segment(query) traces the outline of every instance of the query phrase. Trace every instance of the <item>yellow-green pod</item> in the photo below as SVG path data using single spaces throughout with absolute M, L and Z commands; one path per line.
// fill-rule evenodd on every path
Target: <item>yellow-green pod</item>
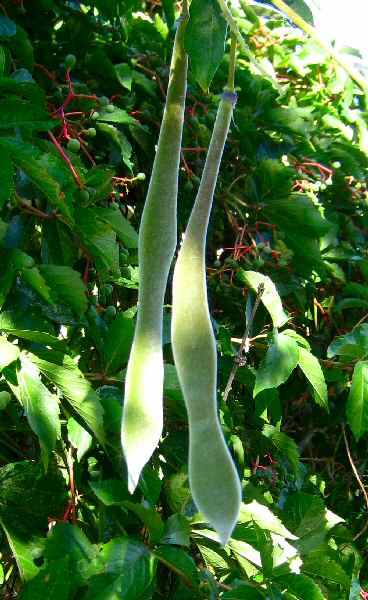
M 224 91 L 219 107 L 199 189 L 174 270 L 172 312 L 172 342 L 174 358 L 188 413 L 189 429 L 189 480 L 193 498 L 199 510 L 218 533 L 221 543 L 225 544 L 230 536 L 238 517 L 241 499 L 241 488 L 237 472 L 223 435 L 217 412 L 217 357 L 215 340 L 208 307 L 205 260 L 205 248 L 208 222 L 218 173 L 237 95 Z
M 188 16 L 185 12 L 179 20 L 171 62 L 169 82 L 166 101 L 156 154 L 140 227 L 138 251 L 140 274 L 140 282 L 138 296 L 138 312 L 135 334 L 127 369 L 121 437 L 123 450 L 128 470 L 128 486 L 131 493 L 136 489 L 141 471 L 150 458 L 161 437 L 163 422 L 163 371 L 162 338 L 163 304 L 169 270 L 176 247 L 177 233 L 177 199 L 181 141 L 184 117 L 187 71 L 187 58 L 184 48 L 184 34 Z

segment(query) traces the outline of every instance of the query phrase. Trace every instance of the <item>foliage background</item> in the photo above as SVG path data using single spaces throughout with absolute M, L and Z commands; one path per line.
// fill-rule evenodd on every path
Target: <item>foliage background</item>
M 5 1 L 0 7 L 0 256 L 0 402 L 1 414 L 0 459 L 1 586 L 4 598 L 39 599 L 249 598 L 358 599 L 366 581 L 366 504 L 348 458 L 349 453 L 364 481 L 368 419 L 367 380 L 367 193 L 366 182 L 368 139 L 365 93 L 322 50 L 267 4 L 251 8 L 243 2 L 235 17 L 254 57 L 271 76 L 258 75 L 240 50 L 236 77 L 239 99 L 222 167 L 208 241 L 208 283 L 219 354 L 219 396 L 221 400 L 251 310 L 257 271 L 273 280 L 271 315 L 261 306 L 254 320 L 248 364 L 239 368 L 227 402 L 220 401 L 221 420 L 243 482 L 244 502 L 239 523 L 228 546 L 221 548 L 192 505 L 186 469 L 187 437 L 185 411 L 170 350 L 170 294 L 165 313 L 165 436 L 132 498 L 127 491 L 120 446 L 122 384 L 134 328 L 138 282 L 137 231 L 152 163 L 162 112 L 177 7 L 169 0 L 150 2 L 112 0 L 87 2 L 52 0 Z M 227 28 L 218 10 L 203 0 L 193 0 L 192 10 L 193 44 L 180 178 L 179 231 L 183 232 L 197 189 L 219 97 L 226 78 L 226 56 L 203 69 L 203 57 L 210 38 L 220 48 Z M 215 32 L 193 16 L 215 11 Z M 280 297 L 289 320 L 277 337 L 272 325 L 280 326 Z

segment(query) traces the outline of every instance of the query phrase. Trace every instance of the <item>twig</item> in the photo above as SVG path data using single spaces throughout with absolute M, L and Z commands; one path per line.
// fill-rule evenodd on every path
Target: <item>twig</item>
M 223 399 L 225 403 L 232 388 L 232 385 L 237 371 L 240 366 L 244 366 L 246 363 L 246 355 L 249 351 L 250 332 L 257 311 L 261 300 L 261 297 L 264 291 L 264 284 L 261 283 L 258 288 L 256 297 L 250 317 L 247 323 L 244 335 L 242 339 L 240 347 L 236 356 L 234 362 L 226 387 L 224 392 Z
M 368 83 L 360 73 L 350 65 L 344 61 L 342 57 L 327 43 L 321 39 L 314 27 L 310 25 L 282 0 L 272 0 L 272 2 L 276 7 L 287 15 L 290 20 L 307 34 L 331 56 L 335 61 L 366 94 L 368 93 Z
M 67 164 L 77 184 L 80 188 L 84 188 L 81 180 L 70 159 L 67 155 L 64 150 L 51 131 L 48 131 L 48 135 L 63 159 Z
M 359 486 L 362 491 L 365 501 L 368 510 L 368 495 L 364 485 L 360 477 L 357 469 L 353 460 L 347 438 L 344 424 L 342 424 L 342 431 L 346 450 L 349 461 L 353 472 Z M 353 538 L 354 541 L 361 537 L 368 528 L 368 520 L 367 520 L 361 531 Z

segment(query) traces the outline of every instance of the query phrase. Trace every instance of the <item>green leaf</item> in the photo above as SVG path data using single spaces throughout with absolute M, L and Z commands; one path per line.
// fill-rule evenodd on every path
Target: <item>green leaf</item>
M 163 536 L 160 541 L 164 544 L 170 544 L 188 546 L 189 548 L 190 540 L 190 524 L 188 520 L 184 515 L 178 514 L 172 514 L 167 520 L 165 524 L 165 528 Z
M 57 397 L 49 392 L 49 391 L 40 380 L 38 368 L 23 355 L 21 357 L 21 367 L 17 373 L 19 387 L 19 391 L 13 388 L 14 393 L 17 395 L 24 408 L 28 422 L 31 428 L 38 437 L 41 449 L 42 459 L 46 470 L 47 469 L 51 452 L 54 450 L 58 438 L 60 438 L 61 432 L 59 417 L 59 405 Z
M 328 410 L 328 398 L 327 387 L 322 369 L 318 360 L 314 355 L 304 348 L 299 347 L 299 360 L 298 364 L 306 377 L 313 387 L 315 400 L 319 405 Z
M 42 600 L 69 600 L 71 591 L 71 567 L 69 557 L 65 557 L 53 562 L 49 565 L 41 570 L 31 581 L 27 582 L 22 591 L 20 596 L 20 600 L 34 600 L 37 598 L 42 598 Z
M 38 268 L 36 266 L 31 268 L 24 268 L 22 271 L 22 279 L 38 292 L 41 297 L 47 302 L 52 303 L 50 293 L 50 289 L 47 285 Z
M 9 310 L 0 312 L 0 331 L 6 332 L 7 334 L 31 341 L 35 343 L 50 346 L 56 349 L 63 350 L 65 347 L 65 341 L 59 339 L 55 336 L 45 332 L 31 329 L 26 329 L 26 325 L 30 324 L 30 326 L 43 324 L 42 320 L 38 321 L 28 320 L 24 314 Z
M 72 417 L 70 417 L 67 423 L 68 439 L 71 444 L 77 451 L 77 460 L 81 461 L 83 457 L 86 453 L 91 448 L 92 444 L 92 437 L 88 431 L 83 427 Z
M 323 500 L 319 496 L 309 494 L 302 492 L 297 492 L 289 495 L 285 504 L 285 516 L 287 524 L 299 538 L 305 537 L 315 531 L 324 531 L 326 523 L 325 508 Z
M 207 91 L 212 80 L 224 56 L 224 49 L 227 27 L 226 22 L 217 3 L 212 0 L 193 0 L 190 6 L 190 18 L 187 27 L 185 37 L 185 47 L 190 59 L 190 65 L 196 80 L 205 92 Z
M 285 383 L 298 363 L 299 357 L 299 349 L 297 344 L 293 339 L 286 335 L 275 331 L 274 340 L 268 349 L 265 357 L 257 371 L 255 385 L 253 393 L 253 397 L 265 389 L 277 387 L 282 384 Z
M 118 147 L 121 153 L 122 159 L 124 163 L 132 173 L 134 164 L 131 160 L 132 152 L 132 147 L 129 141 L 125 135 L 115 127 L 113 125 L 105 123 L 97 123 L 98 130 L 102 132 L 107 137 Z
M 114 110 L 110 112 L 106 110 L 102 110 L 99 114 L 98 121 L 101 121 L 109 123 L 114 123 L 130 125 L 138 125 L 138 122 L 132 117 L 123 109 L 114 106 Z
M 288 318 L 287 314 L 284 311 L 280 297 L 275 285 L 269 277 L 254 271 L 245 271 L 241 268 L 238 273 L 239 279 L 253 290 L 256 294 L 261 283 L 264 285 L 264 290 L 261 297 L 262 302 L 269 313 L 272 319 L 274 327 L 282 327 L 287 322 Z
M 65 482 L 60 472 L 51 463 L 46 475 L 41 464 L 27 460 L 22 462 L 10 463 L 0 469 L 0 519 L 1 525 L 4 529 L 22 578 L 26 580 L 35 576 L 38 570 L 34 562 L 35 558 L 39 557 L 42 549 L 42 542 L 41 538 L 44 534 L 48 518 L 62 516 L 67 498 Z
M 7 341 L 7 340 L 4 336 L 0 336 L 0 371 L 7 366 L 13 362 L 18 359 L 20 353 L 18 346 L 15 345 Z
M 22 170 L 47 199 L 51 205 L 55 207 L 66 217 L 71 221 L 71 214 L 70 209 L 62 196 L 60 187 L 57 181 L 50 175 L 45 167 L 38 162 L 37 158 L 40 154 L 36 148 L 29 144 L 9 138 L 0 138 L 0 151 L 5 154 L 10 156 L 15 165 Z
M 115 479 L 105 479 L 107 480 L 95 481 L 90 481 L 89 484 L 91 488 L 99 500 L 106 506 L 122 505 L 130 496 L 127 486 L 124 481 Z
M 114 174 L 112 170 L 100 167 L 94 167 L 88 172 L 88 176 L 86 178 L 86 186 L 89 188 L 93 188 L 93 194 L 92 198 L 93 204 L 100 200 L 108 199 L 113 190 L 112 178 Z
M 298 600 L 326 600 L 319 586 L 308 576 L 301 574 L 295 574 L 291 573 L 276 580 L 285 588 L 286 588 L 288 592 L 292 594 L 293 599 Z
M 62 393 L 69 402 L 75 411 L 83 420 L 90 429 L 96 436 L 100 443 L 104 444 L 103 417 L 103 409 L 98 396 L 77 366 L 73 359 L 67 355 L 59 353 L 55 351 L 49 352 L 38 351 L 37 355 L 28 353 L 30 360 L 37 365 L 39 369 Z
M 289 462 L 295 474 L 297 476 L 300 468 L 299 457 L 299 452 L 298 447 L 292 438 L 287 435 L 279 430 L 278 428 L 268 424 L 264 425 L 264 426 L 262 431 L 263 435 L 270 439 L 279 452 L 285 455 Z
M 298 538 L 286 528 L 278 517 L 266 506 L 254 500 L 248 504 L 242 503 L 238 523 L 243 524 L 254 522 L 261 528 L 291 540 L 295 540 Z
M 101 220 L 109 224 L 116 233 L 120 241 L 128 248 L 136 249 L 138 246 L 138 234 L 130 223 L 122 214 L 117 205 L 113 205 L 109 208 L 102 208 L 98 210 L 98 215 Z
M 101 547 L 99 557 L 103 564 L 103 568 L 99 574 L 90 578 L 88 582 L 88 590 L 83 600 L 117 600 L 121 598 L 125 600 L 136 600 L 140 598 L 145 598 L 152 584 L 156 568 L 156 560 L 144 544 L 127 537 L 121 537 L 113 539 Z
M 350 590 L 350 581 L 351 579 L 335 558 L 339 558 L 337 554 L 332 557 L 328 547 L 326 548 L 322 548 L 309 553 L 304 557 L 303 564 L 303 572 L 314 578 L 318 578 L 327 583 L 341 585 L 346 590 Z
M 8 130 L 9 128 L 28 127 L 26 128 L 42 131 L 47 131 L 55 126 L 55 121 L 51 119 L 46 110 L 41 106 L 22 99 L 16 96 L 11 98 L 0 100 L 0 129 Z
M 121 369 L 127 363 L 134 335 L 134 322 L 131 316 L 123 312 L 120 312 L 109 327 L 104 347 L 104 354 L 106 370 L 107 373 L 113 373 Z
M 195 587 L 198 583 L 198 575 L 196 566 L 191 556 L 182 549 L 167 545 L 166 546 L 162 545 L 157 548 L 154 552 L 155 557 L 167 567 L 181 577 L 189 587 Z
M 99 219 L 99 213 L 98 209 L 84 208 L 86 209 L 79 209 L 76 215 L 77 224 L 81 235 L 83 244 L 91 253 L 96 262 L 98 269 L 117 272 L 119 267 L 119 258 L 118 245 L 116 241 L 116 235 L 111 226 Z
M 362 359 L 368 356 L 368 324 L 364 323 L 352 329 L 352 331 L 345 335 L 337 337 L 330 345 L 328 348 L 327 353 L 328 358 L 332 358 L 336 356 L 340 356 L 349 361 L 353 360 Z
M 346 409 L 347 419 L 354 436 L 357 441 L 368 431 L 368 361 L 360 361 L 355 364 L 351 387 L 349 393 Z
M 126 89 L 130 92 L 131 91 L 132 83 L 132 71 L 131 67 L 127 64 L 126 63 L 122 63 L 114 66 L 117 78 L 120 84 Z
M 83 314 L 86 311 L 88 304 L 86 293 L 87 292 L 86 287 L 81 278 L 80 273 L 67 266 L 53 265 L 40 265 L 40 269 L 49 287 L 61 301 L 71 306 L 74 311 L 79 315 Z
M 156 543 L 161 540 L 164 530 L 164 524 L 161 517 L 155 508 L 148 508 L 141 504 L 136 504 L 129 501 L 125 501 L 123 506 L 135 514 L 142 521 L 149 531 L 152 543 Z
M 248 583 L 242 583 L 230 590 L 231 591 L 227 591 L 220 597 L 224 600 L 265 600 L 265 595 L 261 591 L 256 589 Z
M 12 163 L 8 155 L 3 155 L 0 166 L 0 179 L 1 183 L 0 190 L 0 210 L 2 210 L 5 205 L 9 200 L 14 189 L 13 181 L 14 175 L 14 171 Z

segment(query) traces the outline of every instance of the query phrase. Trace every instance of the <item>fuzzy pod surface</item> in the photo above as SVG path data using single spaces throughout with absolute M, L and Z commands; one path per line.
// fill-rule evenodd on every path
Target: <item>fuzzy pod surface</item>
M 174 43 L 166 101 L 154 163 L 139 231 L 138 253 L 140 273 L 140 282 L 138 294 L 138 311 L 135 333 L 127 369 L 121 434 L 122 446 L 128 470 L 128 487 L 131 494 L 135 490 L 142 470 L 150 458 L 160 439 L 163 425 L 163 378 L 164 372 L 162 346 L 163 301 L 169 272 L 175 250 L 177 238 L 177 200 L 181 142 L 184 118 L 187 72 L 187 58 L 184 48 L 184 35 L 188 17 L 184 13 L 179 20 Z
M 217 412 L 217 357 L 215 339 L 209 313 L 207 294 L 205 252 L 208 223 L 218 174 L 225 143 L 231 122 L 236 95 L 230 92 L 224 92 L 220 103 L 198 192 L 174 270 L 172 316 L 172 342 L 174 358 L 187 409 L 189 425 L 189 480 L 193 498 L 199 510 L 218 533 L 221 543 L 225 544 L 229 538 L 238 518 L 241 500 L 241 488 L 237 472 L 223 435 Z

